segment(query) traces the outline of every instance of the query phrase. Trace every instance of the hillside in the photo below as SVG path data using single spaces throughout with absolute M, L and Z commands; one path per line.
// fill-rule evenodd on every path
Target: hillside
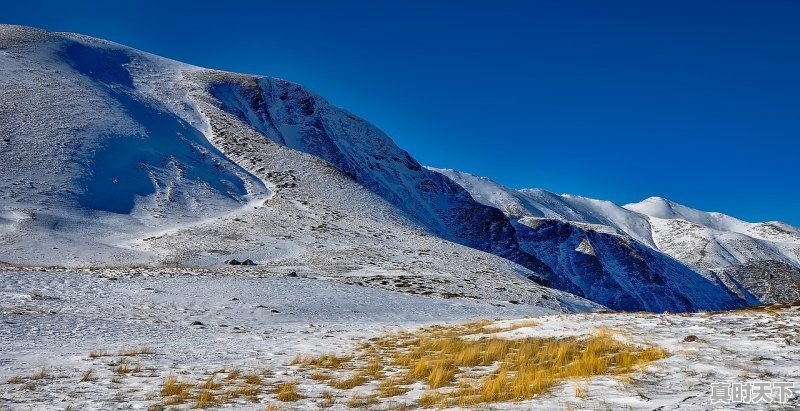
M 637 242 L 581 226 L 556 226 L 515 219 L 502 206 L 486 201 L 440 173 L 424 168 L 377 128 L 298 85 L 275 78 L 227 73 L 190 66 L 101 40 L 73 34 L 50 33 L 17 26 L 1 26 L 0 31 L 0 63 L 3 113 L 1 157 L 10 159 L 0 171 L 1 261 L 17 265 L 114 266 L 128 265 L 206 267 L 224 271 L 226 259 L 253 260 L 260 271 L 299 272 L 357 284 L 419 294 L 477 298 L 494 298 L 569 310 L 593 307 L 581 296 L 605 307 L 624 310 L 689 311 L 735 308 L 756 301 L 746 294 L 732 292 L 720 278 L 697 272 L 653 248 L 656 239 L 647 239 L 639 218 L 624 222 Z M 608 206 L 603 213 L 593 213 L 594 202 L 569 209 L 595 217 L 584 222 L 605 225 L 624 217 L 624 208 Z

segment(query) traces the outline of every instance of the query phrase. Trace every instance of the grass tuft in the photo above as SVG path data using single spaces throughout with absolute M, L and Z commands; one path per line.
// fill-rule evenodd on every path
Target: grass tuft
M 234 369 L 230 371 L 226 377 L 226 380 L 233 380 L 237 379 L 240 375 L 241 373 L 241 371 L 237 369 Z
M 93 368 L 90 368 L 82 374 L 82 376 L 80 380 L 82 382 L 86 382 L 91 381 L 94 370 Z
M 321 408 L 329 408 L 336 404 L 336 397 L 334 393 L 330 391 L 324 391 L 321 395 L 321 399 L 316 404 Z
M 190 390 L 191 384 L 180 382 L 177 377 L 171 374 L 167 378 L 162 386 L 161 392 L 166 401 L 165 402 L 169 404 L 179 404 L 187 402 L 191 396 Z
M 331 380 L 329 383 L 330 386 L 337 389 L 344 390 L 351 389 L 365 384 L 369 381 L 364 375 L 360 374 L 354 374 L 348 378 Z
M 196 399 L 195 404 L 195 408 L 207 408 L 217 404 L 217 402 L 214 393 L 211 389 L 202 389 L 199 393 Z
M 123 349 L 119 350 L 118 355 L 121 356 L 134 357 L 140 355 L 147 355 L 155 353 L 150 347 L 146 346 L 140 346 L 142 347 L 137 347 L 129 349 Z
M 348 400 L 346 404 L 348 408 L 367 408 L 380 403 L 374 396 L 365 396 L 358 394 L 353 394 Z
M 296 391 L 299 382 L 293 381 L 289 381 L 287 382 L 281 383 L 276 387 L 275 392 L 279 401 L 286 402 L 294 402 L 306 398 L 306 397 Z
M 46 378 L 49 374 L 49 373 L 46 367 L 42 367 L 39 372 L 38 372 L 29 379 L 34 380 L 41 380 Z
M 249 374 L 244 377 L 244 381 L 248 384 L 256 385 L 260 385 L 264 384 L 262 379 L 259 375 L 253 374 Z

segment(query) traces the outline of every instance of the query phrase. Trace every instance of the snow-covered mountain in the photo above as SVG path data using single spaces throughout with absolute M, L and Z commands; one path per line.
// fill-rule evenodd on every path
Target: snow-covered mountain
M 506 192 L 502 200 L 422 166 L 380 130 L 298 85 L 280 79 L 220 72 L 186 65 L 98 39 L 15 26 L 0 26 L 0 134 L 0 262 L 25 265 L 181 265 L 226 271 L 225 259 L 253 259 L 263 273 L 294 271 L 349 283 L 427 295 L 489 299 L 531 304 L 562 311 L 598 309 L 597 303 L 617 310 L 686 311 L 734 308 L 756 300 L 744 292 L 734 293 L 715 276 L 697 272 L 661 252 L 651 217 L 609 203 L 536 191 Z
M 649 247 L 646 253 L 662 252 L 709 279 L 724 283 L 733 292 L 751 302 L 757 301 L 767 303 L 800 299 L 800 229 L 778 222 L 750 223 L 719 213 L 699 211 L 658 197 L 649 198 L 641 202 L 620 206 L 607 201 L 597 200 L 567 194 L 561 195 L 538 189 L 515 190 L 504 187 L 490 179 L 452 170 L 434 169 L 462 185 L 481 203 L 497 207 L 518 224 L 537 227 L 544 225 L 569 226 L 567 230 L 592 233 L 581 238 L 583 248 L 596 247 L 598 236 L 620 236 L 630 243 Z M 540 244 L 542 239 L 536 236 L 533 242 Z M 540 255 L 548 254 L 545 248 Z M 595 236 L 590 242 L 588 235 Z M 657 259 L 651 256 L 646 261 Z

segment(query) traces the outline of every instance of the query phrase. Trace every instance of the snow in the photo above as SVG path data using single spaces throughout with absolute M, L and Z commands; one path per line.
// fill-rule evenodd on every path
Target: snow
M 576 277 L 568 255 L 555 264 L 546 249 L 520 241 L 519 230 L 527 231 L 533 217 L 569 221 L 584 232 L 609 234 L 606 244 L 614 243 L 614 235 L 629 236 L 652 249 L 658 249 L 649 217 L 607 202 L 537 190 L 510 191 L 485 178 L 425 169 L 375 127 L 296 84 L 277 79 L 211 71 L 175 62 L 116 44 L 79 35 L 47 33 L 14 26 L 3 26 L 6 54 L 0 64 L 6 74 L 1 81 L 15 105 L 4 128 L 12 138 L 1 153 L 11 160 L 0 176 L 0 209 L 21 218 L 0 220 L 0 261 L 18 264 L 80 266 L 126 264 L 220 265 L 229 258 L 248 259 L 270 266 L 332 265 L 327 271 L 345 274 L 373 265 L 388 273 L 400 266 L 421 276 L 445 274 L 451 278 L 481 275 L 548 282 L 570 292 L 585 293 L 589 283 Z M 635 255 L 630 254 L 612 265 L 625 268 L 598 302 L 611 305 L 621 294 L 645 295 L 638 290 L 626 290 L 621 279 L 636 275 Z M 448 242 L 494 254 L 479 270 L 471 263 L 451 261 L 453 253 L 479 255 Z M 691 300 L 708 301 L 707 296 L 685 295 L 690 304 L 670 302 L 665 307 L 676 310 L 722 307 L 729 303 L 706 306 Z M 655 258 L 647 266 L 667 276 L 682 270 L 659 270 L 657 265 L 674 266 L 658 254 L 647 253 Z M 341 264 L 353 249 L 372 249 L 356 262 Z M 440 238 L 420 253 L 422 232 Z M 664 306 L 641 301 L 628 308 Z M 580 253 L 578 242 L 568 251 L 573 254 Z
M 583 335 L 604 325 L 636 341 L 659 344 L 674 354 L 635 377 L 633 386 L 605 376 L 586 381 L 589 396 L 577 399 L 571 385 L 559 386 L 553 393 L 522 404 L 501 404 L 497 408 L 704 408 L 710 379 L 737 379 L 744 375 L 797 379 L 797 308 L 683 315 L 599 312 L 609 307 L 660 312 L 709 310 L 799 298 L 800 229 L 780 223 L 748 223 L 717 213 L 704 213 L 659 198 L 621 207 L 610 202 L 537 190 L 510 190 L 490 180 L 455 171 L 424 168 L 375 127 L 296 84 L 277 79 L 206 70 L 94 38 L 0 24 L 0 286 L 0 379 L 28 376 L 45 367 L 49 376 L 19 384 L 0 384 L 0 409 L 145 409 L 157 400 L 159 387 L 170 372 L 197 380 L 220 368 L 274 369 L 273 382 L 295 374 L 289 363 L 296 353 L 346 352 L 362 341 L 391 331 L 434 323 L 537 317 L 540 326 L 516 329 L 512 335 Z M 112 372 L 114 356 L 89 358 L 90 350 L 116 351 L 146 345 L 155 352 L 140 356 L 143 372 L 120 377 Z M 257 266 L 227 266 L 224 261 L 252 259 Z M 91 382 L 78 381 L 88 368 L 97 372 Z M 699 337 L 697 344 L 679 342 L 689 333 Z M 297 403 L 298 408 L 315 408 L 311 399 Z M 300 389 L 318 392 L 307 380 Z M 272 403 L 271 393 L 258 400 Z
M 556 194 L 540 189 L 512 190 L 487 178 L 453 170 L 430 168 L 447 176 L 467 189 L 478 202 L 498 208 L 512 219 L 517 219 L 527 226 L 538 226 L 536 219 L 556 219 L 587 230 L 617 234 L 627 236 L 641 244 L 675 259 L 713 281 L 723 281 L 726 287 L 748 301 L 774 302 L 779 301 L 792 301 L 800 296 L 800 229 L 779 222 L 749 223 L 720 213 L 699 211 L 659 197 L 652 197 L 637 203 L 620 206 L 607 201 L 597 200 L 569 194 Z M 764 291 L 764 282 L 772 283 L 773 291 Z
M 203 380 L 213 371 L 238 368 L 244 372 L 272 370 L 269 382 L 296 378 L 290 362 L 296 354 L 346 353 L 369 338 L 400 329 L 410 329 L 433 323 L 502 319 L 496 325 L 514 324 L 518 318 L 535 317 L 538 325 L 529 325 L 499 334 L 504 338 L 586 335 L 603 326 L 634 343 L 655 344 L 668 350 L 670 356 L 633 375 L 630 383 L 609 376 L 562 384 L 546 395 L 521 403 L 496 404 L 494 409 L 564 409 L 569 403 L 578 409 L 617 408 L 646 409 L 707 409 L 710 382 L 764 379 L 789 382 L 800 378 L 798 327 L 800 323 L 799 307 L 721 313 L 681 315 L 626 313 L 561 314 L 542 308 L 496 300 L 446 299 L 405 294 L 317 278 L 258 273 L 244 268 L 223 274 L 184 269 L 131 269 L 77 270 L 0 270 L 0 377 L 4 379 L 33 375 L 45 366 L 48 377 L 25 384 L 0 384 L 0 402 L 6 409 L 145 409 L 159 400 L 159 389 L 168 375 L 175 374 L 186 380 Z M 147 346 L 154 352 L 131 359 L 142 366 L 143 371 L 121 376 L 113 373 L 117 350 Z M 255 404 L 241 403 L 226 406 L 231 409 L 263 409 L 265 403 L 275 403 L 274 394 L 265 391 Z M 314 381 L 301 380 L 300 392 L 319 393 Z M 292 409 L 316 409 L 313 398 L 290 405 Z M 577 397 L 573 384 L 586 384 L 588 397 Z M 111 356 L 89 358 L 90 351 L 111 352 Z M 81 375 L 93 368 L 92 381 L 80 382 Z M 410 403 L 419 391 L 399 399 Z M 689 334 L 698 337 L 696 342 L 682 342 Z M 350 392 L 341 392 L 340 410 Z
M 0 61 L 0 86 L 4 91 L 4 114 L 0 129 L 10 141 L 0 148 L 4 161 L 0 176 L 0 211 L 24 216 L 4 243 L 14 245 L 10 254 L 0 255 L 1 260 L 44 263 L 65 262 L 64 254 L 71 254 L 67 263 L 85 262 L 87 243 L 103 242 L 96 246 L 102 259 L 116 255 L 132 262 L 146 260 L 147 256 L 136 256 L 128 250 L 118 250 L 114 243 L 144 236 L 151 230 L 198 220 L 239 208 L 253 200 L 270 195 L 264 183 L 231 161 L 208 141 L 200 116 L 187 116 L 176 108 L 189 100 L 186 92 L 157 90 L 173 86 L 186 66 L 155 57 L 148 67 L 146 55 L 124 47 L 77 36 L 61 36 L 15 26 L 1 26 L 0 35 L 5 38 L 22 37 L 8 45 Z M 139 88 L 149 72 L 156 69 L 171 81 L 150 82 L 148 87 Z M 58 251 L 56 256 L 27 254 L 31 248 L 46 248 Z M 157 93 L 172 96 L 172 100 L 152 98 Z

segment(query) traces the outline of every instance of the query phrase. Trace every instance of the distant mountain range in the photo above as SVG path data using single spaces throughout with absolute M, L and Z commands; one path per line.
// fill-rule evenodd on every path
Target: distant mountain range
M 779 222 L 749 223 L 723 214 L 696 210 L 659 197 L 651 197 L 641 202 L 619 206 L 610 202 L 566 194 L 559 195 L 540 189 L 511 190 L 498 184 L 490 179 L 452 170 L 436 170 L 457 182 L 470 192 L 477 201 L 498 208 L 520 227 L 521 233 L 552 225 L 569 224 L 574 231 L 595 232 L 594 236 L 614 236 L 627 239 L 671 257 L 712 281 L 724 283 L 727 288 L 750 303 L 800 300 L 800 229 Z M 584 235 L 581 239 L 581 248 L 591 250 L 595 244 Z M 547 249 L 542 249 L 543 256 L 547 254 Z
M 298 85 L 279 79 L 201 69 L 98 39 L 17 26 L 0 25 L 0 161 L 0 260 L 10 264 L 82 266 L 115 265 L 180 265 L 222 269 L 227 258 L 251 258 L 263 270 L 297 270 L 369 286 L 450 297 L 483 298 L 542 305 L 557 310 L 597 309 L 600 305 L 617 310 L 688 311 L 734 308 L 752 304 L 800 299 L 800 229 L 779 223 L 747 223 L 721 214 L 700 212 L 656 197 L 621 207 L 608 202 L 535 190 L 510 190 L 487 179 L 460 172 L 425 168 L 377 128 Z

